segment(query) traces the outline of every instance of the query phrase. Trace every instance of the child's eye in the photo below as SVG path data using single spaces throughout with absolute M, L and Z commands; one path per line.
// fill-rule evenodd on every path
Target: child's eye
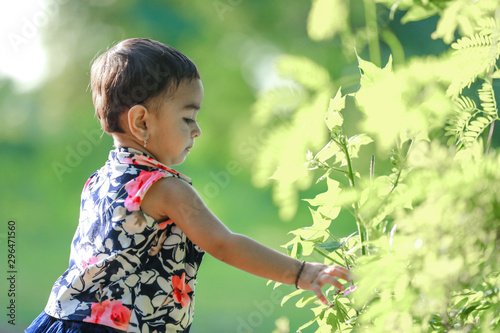
M 190 118 L 183 118 L 186 123 L 190 124 L 195 122 L 196 121 Z

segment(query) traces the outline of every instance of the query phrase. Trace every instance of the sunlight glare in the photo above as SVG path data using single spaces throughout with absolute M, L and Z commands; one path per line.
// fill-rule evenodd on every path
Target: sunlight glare
M 56 15 L 59 9 L 59 4 L 54 0 L 26 0 L 14 2 L 5 2 L 0 5 L 0 31 L 2 32 L 0 36 L 0 79 L 8 78 L 13 80 L 16 86 L 20 90 L 30 90 L 40 85 L 43 81 L 46 58 L 45 52 L 41 44 L 41 31 Z

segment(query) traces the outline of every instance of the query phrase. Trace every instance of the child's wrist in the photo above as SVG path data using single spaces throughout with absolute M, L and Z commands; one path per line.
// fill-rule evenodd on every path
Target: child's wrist
M 295 285 L 296 289 L 300 289 L 299 288 L 298 284 L 303 271 L 306 263 L 307 262 L 303 261 L 301 263 L 295 279 Z

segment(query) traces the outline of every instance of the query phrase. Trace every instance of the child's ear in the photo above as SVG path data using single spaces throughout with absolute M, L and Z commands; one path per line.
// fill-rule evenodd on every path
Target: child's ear
M 150 114 L 146 108 L 142 105 L 136 105 L 129 109 L 128 114 L 128 124 L 130 131 L 139 141 L 143 141 L 149 137 L 148 128 L 147 124 L 149 120 Z

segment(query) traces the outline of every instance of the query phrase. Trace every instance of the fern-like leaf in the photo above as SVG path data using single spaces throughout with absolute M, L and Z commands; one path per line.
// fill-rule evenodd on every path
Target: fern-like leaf
M 484 35 L 479 33 L 468 37 L 464 37 L 452 44 L 452 48 L 456 50 L 448 63 L 448 67 L 442 69 L 450 74 L 448 79 L 450 80 L 451 84 L 447 92 L 450 95 L 455 96 L 461 93 L 462 89 L 471 85 L 477 78 L 482 76 L 493 68 L 500 55 L 500 49 L 497 38 L 491 33 Z
M 491 34 L 484 35 L 479 33 L 468 37 L 464 37 L 458 40 L 457 41 L 457 42 L 452 44 L 451 47 L 458 50 L 463 50 L 467 48 L 473 48 L 481 46 L 488 46 L 492 45 L 492 38 Z
M 468 123 L 473 117 L 477 112 L 477 107 L 474 101 L 468 97 L 464 96 L 460 96 L 460 97 L 456 99 L 454 105 L 453 114 L 448 121 L 448 125 L 444 127 L 446 131 L 445 135 L 450 136 L 449 145 L 455 141 L 457 145 L 459 145 L 464 132 Z
M 482 18 L 478 23 L 477 32 L 481 35 L 490 35 L 495 33 L 496 30 L 497 32 L 499 28 L 498 21 L 493 17 L 485 17 L 487 18 Z
M 489 81 L 485 81 L 482 86 L 482 88 L 478 91 L 482 109 L 484 113 L 495 118 L 498 118 L 498 111 L 496 101 L 494 95 L 494 91 L 492 85 Z
M 488 17 L 493 17 L 497 6 L 497 0 L 491 0 L 471 1 L 467 0 L 463 1 L 439 1 L 431 1 L 440 7 L 444 5 L 436 30 L 432 35 L 433 38 L 442 38 L 445 43 L 450 44 L 455 38 L 455 36 L 457 29 L 461 36 L 469 36 L 473 35 L 476 29 L 482 22 L 483 18 Z
M 482 109 L 478 109 L 474 101 L 467 97 L 463 96 L 456 100 L 456 106 L 454 116 L 450 120 L 446 129 L 446 135 L 451 135 L 449 143 L 453 140 L 457 140 L 457 144 L 460 148 L 469 146 L 478 139 L 478 138 L 491 123 L 498 119 L 498 111 L 493 88 L 489 81 L 485 81 L 478 93 Z

